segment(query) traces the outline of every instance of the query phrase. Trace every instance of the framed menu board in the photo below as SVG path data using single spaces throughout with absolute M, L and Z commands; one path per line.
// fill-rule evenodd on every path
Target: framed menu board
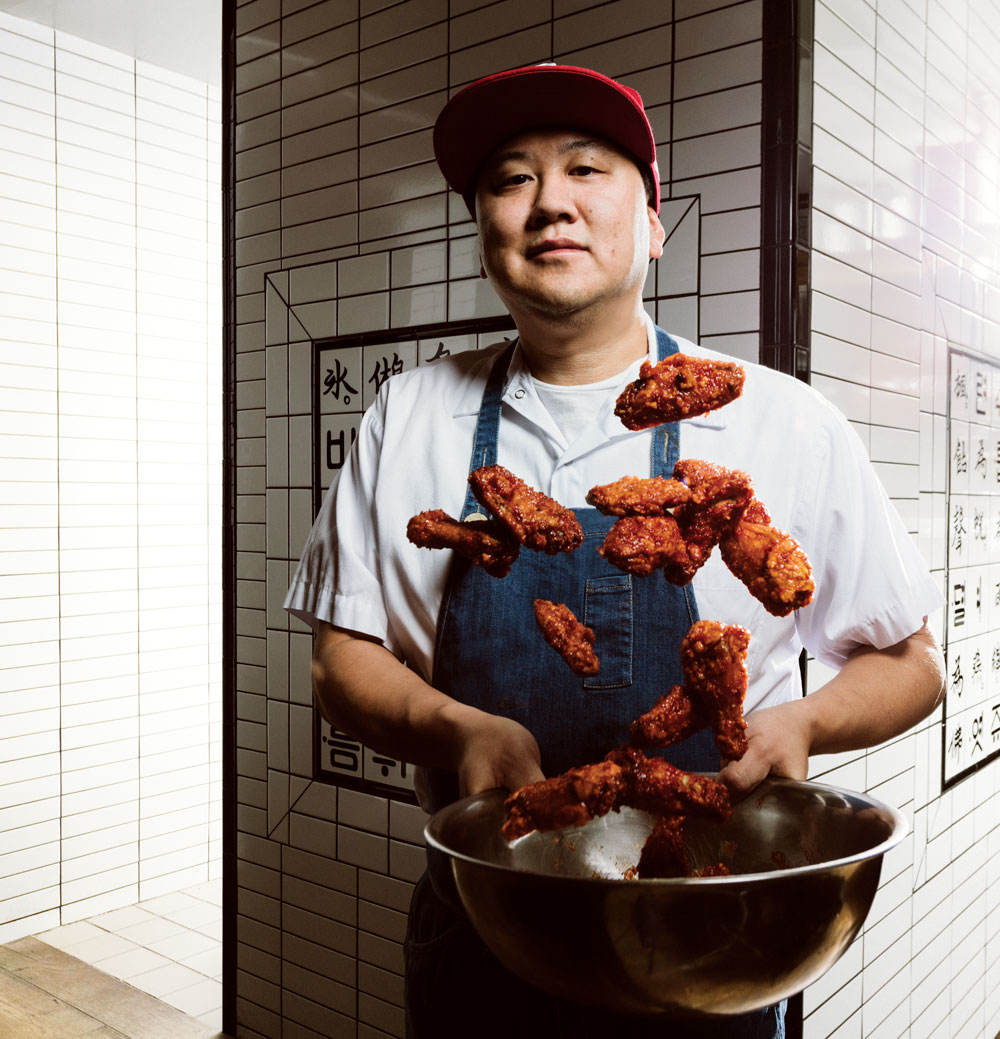
M 373 402 L 383 383 L 391 376 L 454 354 L 496 343 L 513 334 L 511 318 L 502 317 L 355 335 L 313 341 L 313 514 L 317 513 L 324 495 L 345 463 L 356 437 L 364 411 Z M 348 734 L 332 728 L 316 711 L 314 719 L 314 779 L 405 800 L 414 800 L 412 765 L 374 752 Z
M 1000 365 L 955 349 L 949 351 L 947 531 L 947 596 L 945 645 L 947 684 L 943 717 L 942 786 L 948 787 L 1000 755 Z

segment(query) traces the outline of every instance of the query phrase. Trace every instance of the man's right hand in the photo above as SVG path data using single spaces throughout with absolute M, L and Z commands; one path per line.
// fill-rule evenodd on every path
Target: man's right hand
M 463 797 L 499 786 L 512 790 L 542 778 L 539 747 L 529 730 L 515 721 L 462 704 L 434 688 L 400 662 L 379 641 L 320 622 L 314 647 L 313 680 L 316 701 L 326 721 L 376 750 L 418 766 L 455 769 Z
M 522 786 L 545 778 L 540 766 L 540 752 L 535 738 L 524 726 L 510 719 L 470 709 L 468 727 L 457 763 L 460 792 L 462 796 L 472 795 L 497 787 L 503 787 L 512 792 Z

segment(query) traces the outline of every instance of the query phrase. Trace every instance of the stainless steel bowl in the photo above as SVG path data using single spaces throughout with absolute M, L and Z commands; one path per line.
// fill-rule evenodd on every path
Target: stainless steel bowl
M 726 861 L 732 876 L 659 880 L 625 880 L 654 822 L 650 814 L 624 809 L 579 828 L 527 835 L 508 845 L 501 834 L 504 792 L 496 790 L 461 800 L 434 814 L 425 828 L 427 842 L 449 856 L 459 895 L 474 926 L 490 949 L 513 972 L 551 995 L 625 1014 L 734 1014 L 764 1007 L 799 991 L 820 977 L 845 951 L 864 923 L 878 885 L 883 854 L 904 838 L 909 825 L 898 811 L 865 795 L 808 782 L 772 779 L 759 786 L 723 823 L 690 820 L 685 837 L 692 869 Z

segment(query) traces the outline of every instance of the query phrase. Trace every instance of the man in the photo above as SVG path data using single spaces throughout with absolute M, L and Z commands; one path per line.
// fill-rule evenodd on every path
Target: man
M 626 738 L 628 724 L 679 678 L 678 642 L 697 616 L 749 628 L 748 752 L 720 773 L 738 798 L 769 774 L 805 778 L 808 755 L 870 746 L 902 732 L 930 713 L 943 692 L 942 657 L 925 623 L 941 597 L 872 473 L 861 444 L 841 417 L 810 389 L 784 376 L 749 364 L 742 398 L 704 417 L 640 432 L 628 432 L 613 414 L 614 401 L 642 363 L 674 352 L 719 356 L 653 328 L 641 304 L 648 263 L 663 251 L 655 141 L 638 94 L 593 71 L 544 64 L 484 78 L 452 97 L 435 127 L 435 153 L 449 185 L 462 194 L 477 222 L 483 269 L 518 325 L 517 346 L 466 354 L 390 379 L 364 419 L 350 458 L 324 503 L 285 605 L 315 627 L 314 683 L 318 705 L 329 721 L 367 744 L 425 769 L 424 805 L 431 811 L 460 795 L 524 784 L 598 758 Z M 792 534 L 811 558 L 816 584 L 815 602 L 788 618 L 771 617 L 714 555 L 686 588 L 619 573 L 595 551 L 612 520 L 585 506 L 586 490 L 624 475 L 668 475 L 676 458 L 698 458 L 748 472 L 775 525 Z M 417 1037 L 505 1035 L 783 1036 L 782 1008 L 706 1025 L 620 1022 L 543 997 L 496 965 L 452 901 L 445 879 L 434 885 L 423 878 L 414 895 L 407 946 L 408 1034 Z M 420 550 L 406 540 L 407 518 L 432 507 L 466 519 L 478 509 L 465 484 L 470 470 L 496 461 L 575 512 L 587 537 L 579 550 L 555 557 L 525 551 L 502 580 L 442 552 Z M 602 672 L 582 680 L 561 666 L 534 627 L 530 604 L 536 596 L 566 603 L 595 630 Z M 840 671 L 825 687 L 801 698 L 797 662 L 802 646 Z M 715 770 L 721 763 L 702 736 L 667 752 L 680 767 Z

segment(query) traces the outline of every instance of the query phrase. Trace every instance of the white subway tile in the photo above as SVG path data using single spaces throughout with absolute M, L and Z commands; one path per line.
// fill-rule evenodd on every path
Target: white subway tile
M 54 60 L 52 30 L 42 25 L 14 17 L 4 13 L 0 25 L 0 51 L 5 54 L 14 55 L 47 67 L 51 70 Z
M 871 309 L 873 278 L 865 271 L 817 251 L 812 256 L 812 287 L 817 290 L 859 308 Z
M 866 105 L 862 105 L 867 111 L 860 112 L 846 104 L 836 92 L 842 84 L 832 82 L 829 89 L 817 83 L 814 90 L 814 117 L 816 122 L 823 127 L 833 136 L 857 151 L 864 157 L 872 158 L 874 150 L 874 129 L 871 117 Z M 877 118 L 879 96 L 875 97 L 875 109 Z
M 818 169 L 814 171 L 813 190 L 813 198 L 817 213 L 821 212 L 867 236 L 871 235 L 873 222 L 874 206 L 870 196 L 862 194 L 842 181 L 828 175 L 825 171 Z
M 871 362 L 871 385 L 879 389 L 919 397 L 919 366 L 915 363 L 882 353 L 873 352 Z
M 816 291 L 812 292 L 812 317 L 814 329 L 839 339 L 843 339 L 863 348 L 870 348 L 871 334 L 871 316 L 868 311 L 841 301 L 823 292 Z
M 864 78 L 865 67 L 860 70 L 845 62 L 844 56 L 833 53 L 818 41 L 814 51 L 814 85 L 830 92 L 854 113 L 870 123 L 874 117 L 874 88 L 872 78 Z M 843 118 L 852 118 L 843 114 Z
M 54 116 L 55 109 L 54 96 L 51 89 L 38 87 L 12 80 L 4 79 L 0 83 L 0 103 L 9 106 L 26 109 L 34 113 L 40 113 L 50 117 Z
M 816 251 L 828 255 L 863 271 L 871 272 L 872 268 L 872 255 L 873 243 L 869 234 L 855 228 L 817 209 L 813 211 L 813 244 Z M 842 214 L 847 215 L 846 210 L 841 210 Z
M 842 986 L 832 993 L 821 1003 L 815 1003 L 814 985 L 806 989 L 803 996 L 805 1025 L 808 1030 L 806 1034 L 822 1037 L 836 1035 L 838 1039 L 842 1035 L 861 1038 L 860 1020 L 851 1026 L 851 1016 L 862 1004 L 862 974 L 858 973 L 844 982 Z

